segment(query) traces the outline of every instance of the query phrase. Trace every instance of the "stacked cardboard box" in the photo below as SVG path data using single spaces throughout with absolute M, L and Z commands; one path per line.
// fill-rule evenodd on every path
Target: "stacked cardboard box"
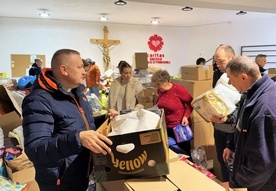
M 21 113 L 21 107 L 22 106 L 18 105 L 18 101 L 13 98 L 12 93 L 14 93 L 10 90 L 3 84 L 4 85 L 0 85 L 0 102 L 1 106 L 4 102 L 6 107 L 7 108 L 2 108 L 9 112 L 2 115 L 0 115 L 0 127 L 2 128 L 5 140 L 4 145 L 8 144 L 6 140 L 9 140 L 8 135 L 8 133 L 22 124 Z M 35 180 L 35 171 L 34 167 L 18 171 L 14 171 L 6 165 L 7 172 L 10 179 L 15 182 L 20 183 L 26 183 L 30 182 L 31 184 L 30 188 L 27 190 L 31 191 L 35 191 L 39 190 L 37 184 Z
M 192 142 L 192 147 L 196 147 L 204 145 L 214 145 L 213 132 L 213 127 L 212 123 L 208 123 L 195 111 L 193 111 L 191 115 L 192 121 L 192 126 L 194 134 L 194 138 Z M 198 73 L 194 74 L 199 77 L 197 78 L 203 80 L 198 80 L 182 79 L 176 79 L 172 80 L 173 83 L 177 83 L 183 85 L 189 92 L 193 98 L 194 98 L 202 94 L 211 89 L 212 89 L 212 79 L 207 79 L 202 77 L 206 75 L 205 74 L 204 72 L 202 73 Z M 202 70 L 193 70 L 199 72 Z M 192 68 L 190 65 L 188 68 Z M 186 67 L 182 67 L 182 69 L 184 68 Z
M 182 66 L 181 69 L 181 75 L 182 79 L 189 80 L 203 80 L 212 79 L 213 77 L 213 66 L 211 65 L 188 65 L 186 66 Z
M 181 73 L 182 79 L 176 79 L 172 80 L 172 82 L 180 84 L 184 86 L 189 92 L 193 98 L 194 98 L 212 89 L 212 85 L 213 69 L 211 65 L 204 65 L 206 66 L 200 65 L 201 66 L 193 65 L 187 66 L 181 66 Z M 203 145 L 206 149 L 206 154 L 208 162 L 208 169 L 214 169 L 214 160 L 216 160 L 216 157 L 214 149 L 214 142 L 213 133 L 214 131 L 212 123 L 208 123 L 194 110 L 191 115 L 192 121 L 192 126 L 194 135 L 194 139 L 192 141 L 192 149 Z
M 147 109 L 152 107 L 156 104 L 157 98 L 157 89 L 153 87 L 147 87 L 149 88 L 145 88 L 144 91 L 144 95 L 146 99 L 145 109 Z

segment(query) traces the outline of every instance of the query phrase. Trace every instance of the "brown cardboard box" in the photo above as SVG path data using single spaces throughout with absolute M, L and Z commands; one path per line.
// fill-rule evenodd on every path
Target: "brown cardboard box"
M 204 118 L 200 115 L 199 114 L 197 111 L 193 110 L 190 116 L 192 120 L 192 121 L 196 123 L 197 122 L 206 122 Z
M 168 173 L 167 177 L 171 182 L 179 188 L 179 190 L 196 191 L 204 191 L 202 190 L 211 191 L 225 191 L 225 189 L 202 173 L 197 170 L 188 164 L 182 161 L 178 161 L 170 163 L 170 172 L 173 172 L 169 174 Z
M 208 123 L 204 121 L 200 121 L 202 122 L 193 122 L 192 127 L 193 128 L 194 138 L 192 142 L 192 146 L 195 147 L 201 146 L 204 145 L 214 145 L 214 128 L 212 123 Z
M 0 116 L 0 126 L 3 130 L 4 136 L 6 138 L 8 137 L 8 133 L 19 126 L 22 125 L 21 112 L 21 105 L 18 104 L 22 102 L 21 101 L 20 98 L 16 99 L 13 95 L 13 92 L 10 90 L 4 85 L 0 85 L 0 97 L 2 101 L 4 100 L 5 102 L 9 104 L 10 112 L 4 115 Z M 34 167 L 18 171 L 14 171 L 6 165 L 5 164 L 9 178 L 14 182 L 25 183 L 31 182 L 30 189 L 29 187 L 28 191 L 38 191 L 39 189 L 37 184 L 35 180 L 35 171 Z M 5 141 L 7 140 L 9 139 L 5 139 Z
M 3 129 L 4 137 L 8 137 L 9 130 L 10 131 L 11 131 L 22 124 L 22 120 L 19 115 L 16 111 L 13 111 L 9 113 L 4 115 L 0 116 L 0 127 Z
M 183 85 L 189 92 L 193 98 L 194 98 L 206 92 L 207 91 L 212 89 L 212 80 L 205 80 L 197 81 L 189 80 L 177 79 L 173 79 L 172 82 L 175 83 Z M 204 118 L 203 118 L 194 110 L 191 115 L 192 121 L 195 122 L 205 121 Z
M 192 80 L 177 79 L 173 79 L 172 82 L 175 83 L 183 85 L 189 92 L 191 95 L 191 96 L 195 98 L 196 97 L 206 92 L 207 91 L 212 89 L 212 81 L 211 79 L 207 80 L 196 81 Z
M 9 113 L 3 114 L 5 115 L 0 115 L 0 126 L 3 130 L 4 136 L 6 138 L 8 137 L 8 133 L 22 124 L 22 119 L 20 118 L 21 114 L 21 108 L 13 97 L 11 91 L 6 88 L 6 86 L 2 85 L 0 85 L 0 101 L 2 106 L 5 106 L 5 108 L 1 108 L 8 112 Z M 5 145 L 7 139 L 5 139 Z
M 34 180 L 35 178 L 35 171 L 34 167 L 14 172 L 13 172 L 11 168 L 10 168 L 6 165 L 7 172 L 10 179 L 15 182 L 24 183 L 30 182 Z
M 112 153 L 107 155 L 99 154 L 93 154 L 95 177 L 96 182 L 102 182 L 116 180 L 120 180 L 124 179 L 145 177 L 165 175 L 169 173 L 168 161 L 169 159 L 168 152 L 168 141 L 165 122 L 163 111 L 160 119 L 156 128 L 151 130 L 137 132 L 125 134 L 121 135 L 109 136 L 113 143 L 111 147 Z M 118 145 L 124 145 L 127 144 L 134 144 L 134 149 L 127 153 L 122 153 L 116 150 Z M 109 125 L 107 125 L 107 120 L 97 131 L 105 135 L 107 135 L 111 130 Z
M 129 179 L 125 181 L 124 186 L 124 191 L 164 191 L 173 191 L 178 190 L 178 187 L 171 182 L 170 181 L 170 180 L 165 177 L 153 177 L 155 178 L 139 179 Z
M 134 179 L 130 179 L 115 181 L 97 183 L 96 191 L 109 191 L 113 190 L 120 191 L 151 191 L 155 190 L 162 191 L 189 190 L 198 191 L 206 190 L 217 191 L 225 191 L 225 189 L 219 185 L 219 184 L 207 177 L 203 174 L 184 162 L 179 160 L 179 156 L 175 153 L 169 149 L 169 154 L 170 174 L 160 177 L 161 176 L 155 177 Z
M 144 108 L 145 109 L 147 109 L 153 107 L 153 103 L 145 103 Z
M 102 182 L 96 183 L 96 191 L 108 191 L 112 190 L 117 191 L 126 191 L 135 189 L 132 186 L 132 182 L 134 182 L 135 186 L 135 187 L 140 186 L 137 184 L 143 184 L 144 180 L 150 179 L 149 180 L 145 182 L 154 181 L 158 181 L 157 177 L 153 178 L 139 179 L 135 179 L 121 180 Z M 179 161 L 179 157 L 176 153 L 169 149 L 169 163 L 177 161 Z M 171 184 L 167 179 L 162 179 L 162 180 L 167 182 L 165 183 L 170 185 L 168 186 L 171 186 Z M 163 186 L 165 186 L 164 182 L 160 184 Z M 161 182 L 160 176 L 159 179 Z M 168 188 L 167 186 L 164 188 Z
M 154 95 L 158 94 L 157 93 L 157 89 L 153 87 L 148 87 L 150 88 L 145 88 L 144 91 L 144 95 L 146 99 L 146 103 L 147 103 L 145 107 L 146 109 L 152 107 L 154 104 L 155 99 L 154 101 Z
M 269 68 L 268 70 L 268 74 L 276 74 L 276 68 Z
M 112 181 L 102 182 L 96 183 L 96 191 L 124 191 L 124 186 L 125 180 L 115 180 L 117 181 Z
M 148 56 L 146 52 L 142 52 L 140 53 L 135 53 L 134 55 L 134 59 L 135 69 L 147 69 L 148 67 Z
M 215 149 L 215 151 L 213 160 L 213 169 L 212 171 L 213 173 L 219 181 L 222 181 L 221 167 L 219 162 L 217 158 L 217 154 Z
M 181 75 L 182 79 L 189 80 L 201 80 L 212 79 L 213 77 L 213 66 L 211 65 L 188 65 L 186 66 L 182 66 L 181 69 Z

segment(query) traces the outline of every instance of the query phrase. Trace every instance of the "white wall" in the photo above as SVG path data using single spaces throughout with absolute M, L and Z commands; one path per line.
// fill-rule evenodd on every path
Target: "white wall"
M 241 46 L 260 45 L 276 45 L 276 15 L 270 17 L 259 19 L 243 21 L 244 22 L 233 22 L 210 25 L 207 26 L 195 27 L 190 28 L 189 33 L 190 45 L 191 49 L 189 49 L 189 62 L 191 63 L 198 58 L 200 54 L 205 58 L 208 59 L 212 57 L 214 53 L 216 48 L 221 44 L 228 44 L 232 46 L 237 56 L 241 54 Z
M 57 50 L 63 48 L 68 48 L 78 50 L 83 58 L 89 57 L 97 63 L 103 72 L 103 61 L 101 49 L 98 45 L 90 43 L 91 38 L 103 39 L 103 25 L 108 26 L 109 34 L 109 39 L 120 40 L 120 44 L 112 47 L 110 50 L 111 64 L 117 66 L 120 60 L 125 60 L 132 64 L 133 60 L 133 56 L 135 52 L 144 52 L 153 53 L 148 47 L 147 43 L 150 36 L 157 34 L 163 38 L 164 44 L 163 48 L 159 53 L 165 54 L 165 60 L 170 60 L 172 64 L 163 66 L 173 75 L 179 74 L 179 65 L 187 63 L 188 55 L 184 56 L 188 51 L 188 46 L 185 45 L 188 40 L 188 29 L 179 27 L 161 27 L 153 26 L 131 25 L 113 24 L 105 23 L 70 21 L 57 20 L 39 19 L 2 18 L 0 18 L 0 61 L 1 65 L 0 72 L 6 72 L 8 77 L 11 77 L 10 54 L 46 54 L 46 66 L 50 68 L 50 63 L 53 53 Z
M 196 59 L 201 56 L 207 59 L 211 58 L 216 48 L 220 44 L 229 44 L 235 49 L 236 55 L 240 55 L 240 50 L 241 46 L 250 45 L 259 45 L 276 44 L 276 15 L 270 17 L 240 22 L 240 21 L 188 28 L 182 27 L 169 27 L 153 26 L 133 25 L 113 24 L 98 22 L 89 22 L 37 19 L 0 18 L 0 72 L 6 72 L 11 78 L 10 54 L 46 54 L 46 64 L 49 68 L 52 56 L 55 51 L 61 48 L 69 48 L 78 50 L 83 58 L 91 58 L 97 62 L 103 72 L 102 52 L 98 45 L 89 43 L 91 38 L 103 39 L 103 25 L 108 26 L 109 32 L 109 39 L 120 40 L 120 44 L 112 47 L 110 51 L 111 65 L 117 65 L 120 60 L 125 60 L 132 64 L 134 52 L 144 52 L 153 53 L 148 47 L 147 43 L 150 36 L 157 34 L 163 38 L 164 42 L 163 48 L 159 53 L 165 54 L 164 60 L 171 60 L 171 65 L 157 65 L 167 69 L 171 75 L 178 75 L 181 65 L 195 64 Z

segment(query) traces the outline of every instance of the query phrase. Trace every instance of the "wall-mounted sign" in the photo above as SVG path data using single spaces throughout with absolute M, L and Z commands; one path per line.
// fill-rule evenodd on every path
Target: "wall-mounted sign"
M 162 50 L 164 43 L 163 38 L 160 36 L 156 34 L 155 34 L 149 38 L 148 42 L 148 46 L 151 51 L 153 51 L 153 53 L 148 53 L 148 58 L 149 64 L 170 64 L 170 61 L 164 60 L 165 54 L 161 53 L 156 53 Z

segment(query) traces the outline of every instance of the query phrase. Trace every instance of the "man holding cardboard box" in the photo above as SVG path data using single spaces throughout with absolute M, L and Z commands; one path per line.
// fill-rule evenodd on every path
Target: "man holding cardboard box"
M 222 181 L 225 182 L 229 181 L 229 173 L 228 166 L 224 161 L 222 155 L 223 157 L 223 152 L 226 147 L 228 140 L 229 142 L 232 138 L 235 126 L 236 120 L 236 116 L 237 112 L 234 112 L 234 113 L 224 117 L 220 118 L 216 116 L 213 116 L 212 121 L 214 125 L 214 136 L 217 155 L 217 157 L 221 167 Z M 235 53 L 232 47 L 228 45 L 220 45 L 216 50 L 214 56 L 217 66 L 220 71 L 224 73 L 217 82 L 213 82 L 217 84 L 222 83 L 225 85 L 228 85 L 228 79 L 225 72 L 227 64 L 231 60 L 235 57 Z M 236 89 L 233 86 L 232 89 Z
M 88 186 L 89 175 L 93 168 L 91 152 L 106 154 L 111 151 L 110 146 L 113 142 L 105 136 L 99 133 L 94 131 L 101 121 L 105 122 L 105 117 L 101 116 L 93 118 L 92 113 L 92 109 L 86 97 L 83 93 L 85 88 L 82 83 L 86 76 L 81 57 L 77 51 L 68 49 L 61 49 L 54 54 L 51 63 L 51 68 L 45 68 L 34 85 L 32 91 L 23 101 L 22 107 L 23 119 L 23 127 L 25 151 L 30 160 L 33 162 L 36 172 L 36 180 L 39 185 L 40 191 L 58 191 L 62 190 L 71 191 L 85 191 Z M 114 115 L 119 113 L 113 110 L 108 115 Z

